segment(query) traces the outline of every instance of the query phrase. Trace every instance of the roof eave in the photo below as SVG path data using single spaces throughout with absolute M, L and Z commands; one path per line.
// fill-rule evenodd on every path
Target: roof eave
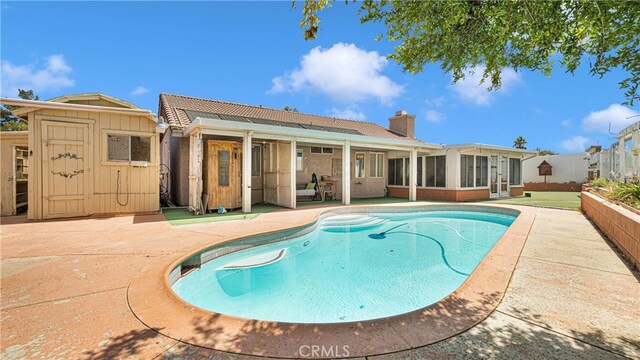
M 359 143 L 366 143 L 374 145 L 378 145 L 397 146 L 405 148 L 419 148 L 433 150 L 443 149 L 441 144 L 432 144 L 418 141 L 386 138 L 362 135 L 339 133 L 335 132 L 292 128 L 270 125 L 234 122 L 231 125 L 229 121 L 197 117 L 184 131 L 184 135 L 188 135 L 199 128 L 206 129 L 211 129 L 243 131 L 252 131 L 267 134 L 324 139 L 338 141 L 353 141 Z
M 449 148 L 458 149 L 482 149 L 495 150 L 499 151 L 516 153 L 527 154 L 531 155 L 532 154 L 537 154 L 537 152 L 529 150 L 523 149 L 518 149 L 498 146 L 496 145 L 468 143 L 470 144 L 464 144 L 444 145 L 445 149 Z
M 142 116 L 146 117 L 155 122 L 157 122 L 156 115 L 149 110 L 101 106 L 77 104 L 60 102 L 55 102 L 35 100 L 15 99 L 2 97 L 0 100 L 0 104 L 14 106 L 19 106 L 22 108 L 11 111 L 16 116 L 21 116 L 39 109 L 69 110 L 95 112 L 103 112 L 124 114 Z

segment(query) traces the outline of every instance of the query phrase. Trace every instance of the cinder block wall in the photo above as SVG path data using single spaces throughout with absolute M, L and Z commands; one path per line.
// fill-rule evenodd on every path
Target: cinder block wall
M 581 192 L 581 206 L 586 216 L 593 221 L 602 232 L 621 250 L 625 257 L 633 263 L 636 269 L 640 270 L 640 215 L 588 192 Z

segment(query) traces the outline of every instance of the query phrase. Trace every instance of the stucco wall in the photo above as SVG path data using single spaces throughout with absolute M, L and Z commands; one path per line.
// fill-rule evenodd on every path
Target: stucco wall
M 583 183 L 587 181 L 588 169 L 588 160 L 585 159 L 585 153 L 576 153 L 574 154 L 548 155 L 542 156 L 537 156 L 523 161 L 522 168 L 523 181 L 526 183 L 544 183 L 545 176 L 539 176 L 537 167 L 542 161 L 546 161 L 552 165 L 552 175 L 546 177 L 546 183 L 567 183 L 572 182 L 579 183 Z
M 5 131 L 0 133 L 0 181 L 1 185 L 0 190 L 0 199 L 1 204 L 0 215 L 11 215 L 13 211 L 13 185 L 14 187 L 13 176 L 14 159 L 13 147 L 16 146 L 27 147 L 28 143 L 28 135 L 27 131 Z
M 636 268 L 640 270 L 640 215 L 633 212 L 599 197 L 588 192 L 581 192 L 581 207 L 587 217 L 591 219 L 606 236 L 621 250 L 625 257 L 633 263 Z

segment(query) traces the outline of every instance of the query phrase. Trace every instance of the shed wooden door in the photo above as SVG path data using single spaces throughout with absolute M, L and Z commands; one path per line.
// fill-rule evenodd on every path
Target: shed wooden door
M 207 177 L 208 209 L 216 209 L 222 207 L 229 209 L 238 208 L 242 206 L 241 192 L 242 144 L 238 142 L 224 141 L 217 141 L 209 140 L 208 145 Z
M 42 198 L 43 218 L 53 218 L 79 216 L 84 216 L 89 214 L 88 204 L 89 172 L 91 161 L 89 149 L 89 125 L 62 122 L 42 121 Z

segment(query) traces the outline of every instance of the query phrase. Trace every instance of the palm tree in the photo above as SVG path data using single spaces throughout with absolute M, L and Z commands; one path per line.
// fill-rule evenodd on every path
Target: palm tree
M 525 144 L 528 142 L 521 136 L 519 136 L 514 142 L 514 143 L 513 147 L 519 149 L 526 149 Z

